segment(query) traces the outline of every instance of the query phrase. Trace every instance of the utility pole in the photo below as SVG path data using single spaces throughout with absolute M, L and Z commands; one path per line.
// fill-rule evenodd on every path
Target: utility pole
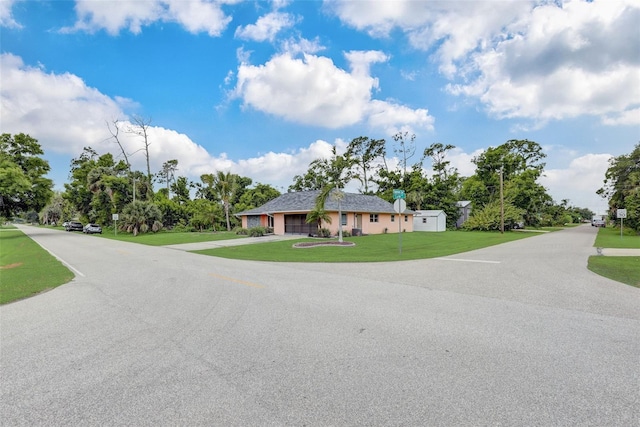
M 500 193 L 501 215 L 501 220 L 500 231 L 502 235 L 504 232 L 504 193 L 503 186 L 504 188 L 503 181 L 503 170 L 501 167 L 500 172 Z
M 133 180 L 133 203 L 135 203 L 136 197 L 136 184 L 137 178 L 134 177 Z

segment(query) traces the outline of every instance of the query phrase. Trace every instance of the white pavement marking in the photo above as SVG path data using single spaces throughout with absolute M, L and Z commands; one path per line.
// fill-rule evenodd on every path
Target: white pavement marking
M 440 258 L 438 257 L 433 259 L 449 261 L 466 262 L 484 263 L 497 264 L 501 263 L 500 261 L 480 260 L 465 259 L 449 258 Z
M 64 265 L 80 276 L 85 277 L 85 275 L 70 264 L 61 258 L 45 247 L 40 243 L 38 243 L 39 245 Z

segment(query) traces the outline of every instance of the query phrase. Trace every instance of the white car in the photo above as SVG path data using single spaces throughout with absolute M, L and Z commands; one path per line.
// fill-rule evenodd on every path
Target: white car
M 102 229 L 99 225 L 90 223 L 86 225 L 85 225 L 82 231 L 86 234 L 102 234 Z

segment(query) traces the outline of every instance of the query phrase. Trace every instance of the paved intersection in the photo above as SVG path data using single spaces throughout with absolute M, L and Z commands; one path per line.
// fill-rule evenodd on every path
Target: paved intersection
M 25 232 L 81 273 L 70 283 L 33 298 L 0 307 L 1 425 L 214 425 L 234 426 L 421 425 L 534 425 L 628 426 L 640 424 L 640 290 L 598 276 L 585 269 L 588 256 L 593 255 L 594 230 L 585 226 L 438 259 L 368 264 L 269 263 L 230 260 L 85 236 L 26 227 Z

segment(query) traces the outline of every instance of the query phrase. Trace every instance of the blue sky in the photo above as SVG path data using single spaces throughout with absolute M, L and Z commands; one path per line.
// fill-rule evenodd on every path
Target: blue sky
M 134 116 L 150 119 L 151 164 L 155 173 L 166 160 L 179 159 L 179 173 L 196 182 L 203 173 L 230 171 L 286 191 L 294 176 L 305 172 L 311 160 L 329 155 L 333 144 L 341 151 L 351 139 L 361 136 L 387 140 L 388 162 L 394 164 L 392 135 L 401 130 L 415 134 L 418 154 L 435 141 L 456 146 L 447 159 L 465 176 L 474 173 L 470 159 L 488 147 L 499 145 L 512 138 L 538 141 L 547 155 L 545 175 L 541 181 L 557 202 L 567 198 L 572 205 L 603 212 L 607 204 L 594 193 L 602 184 L 610 157 L 630 153 L 640 137 L 640 0 L 554 1 L 289 1 L 133 0 L 24 1 L 0 0 L 1 57 L 0 62 L 1 132 L 27 133 L 39 140 L 52 167 L 51 177 L 59 190 L 66 183 L 71 158 L 78 157 L 84 146 L 119 154 L 106 124 L 119 120 L 121 138 L 136 170 L 145 168 L 140 139 L 125 132 Z

